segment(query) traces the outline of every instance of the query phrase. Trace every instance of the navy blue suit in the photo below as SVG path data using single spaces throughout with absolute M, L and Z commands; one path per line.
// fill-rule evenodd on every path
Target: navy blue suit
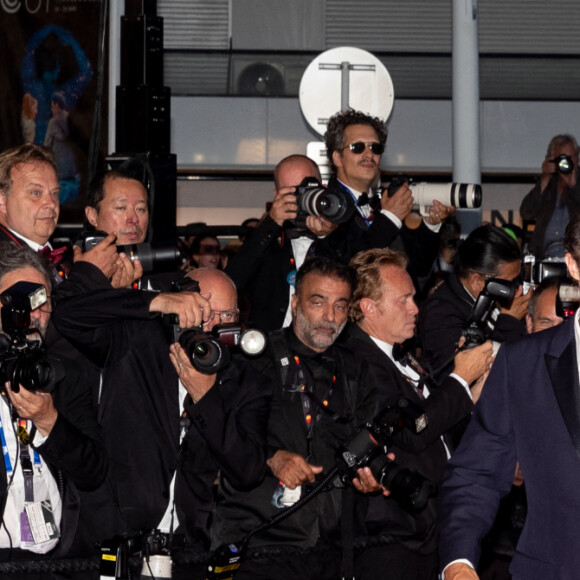
M 573 321 L 569 320 L 560 326 L 502 345 L 468 428 L 459 447 L 448 464 L 441 503 L 441 536 L 440 553 L 442 567 L 459 558 L 466 558 L 476 566 L 480 555 L 480 542 L 493 523 L 500 498 L 509 492 L 514 475 L 516 460 L 520 462 L 526 484 L 528 515 L 510 570 L 515 580 L 556 580 L 577 579 L 580 568 L 580 553 L 576 543 L 580 533 L 580 495 L 577 490 L 580 479 L 580 392 Z

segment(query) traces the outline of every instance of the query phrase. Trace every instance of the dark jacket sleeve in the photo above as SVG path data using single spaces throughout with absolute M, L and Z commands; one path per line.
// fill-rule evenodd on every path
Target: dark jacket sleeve
M 108 353 L 131 343 L 130 338 L 125 336 L 126 330 L 122 323 L 123 319 L 148 320 L 154 316 L 149 311 L 150 302 L 158 295 L 154 292 L 126 289 L 113 289 L 102 273 L 94 266 L 86 262 L 77 264 L 68 279 L 58 286 L 55 309 L 52 316 L 52 320 L 57 330 L 91 360 L 100 367 L 104 366 Z
M 520 214 L 523 220 L 532 220 L 537 218 L 542 204 L 542 192 L 540 188 L 540 182 L 538 181 L 535 186 L 531 189 L 521 202 L 520 209 Z M 550 184 L 549 181 L 547 188 Z
M 65 367 L 66 376 L 56 387 L 52 395 L 55 408 L 58 412 L 57 420 L 46 440 L 36 449 L 51 467 L 61 470 L 68 481 L 73 483 L 78 489 L 88 491 L 96 489 L 105 478 L 107 470 L 106 453 L 97 420 L 96 411 L 92 406 L 90 384 L 85 381 L 83 372 L 74 361 L 61 361 Z
M 216 384 L 195 405 L 189 395 L 186 399 L 185 408 L 192 421 L 193 426 L 205 441 L 209 449 L 217 461 L 223 473 L 234 487 L 241 490 L 254 488 L 263 480 L 266 467 L 266 433 L 271 395 L 271 382 L 244 361 L 231 361 L 229 366 L 218 373 Z
M 509 492 L 513 479 L 516 460 L 511 408 L 513 403 L 508 394 L 510 383 L 505 348 L 501 347 L 475 412 L 459 447 L 447 466 L 442 492 L 440 512 L 441 526 L 441 568 L 457 559 L 464 558 L 477 565 L 479 559 L 481 541 L 493 523 L 501 497 Z

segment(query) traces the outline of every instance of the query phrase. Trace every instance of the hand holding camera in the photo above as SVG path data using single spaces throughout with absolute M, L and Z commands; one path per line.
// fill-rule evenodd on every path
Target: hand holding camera
M 397 182 L 393 188 L 394 190 L 391 196 L 391 188 L 389 188 L 389 194 L 381 196 L 381 209 L 389 211 L 399 218 L 402 223 L 412 210 L 414 205 L 414 200 L 408 182 L 406 181 L 400 184 Z
M 94 238 L 87 238 L 88 242 L 83 245 L 76 244 L 73 246 L 74 258 L 74 262 L 81 261 L 89 262 L 101 270 L 106 277 L 111 279 L 117 268 L 118 257 L 116 245 L 116 234 L 111 234 L 107 235 L 103 233 L 103 237 L 99 238 L 98 241 Z M 95 243 L 90 242 L 94 239 Z
M 216 377 L 216 373 L 210 374 L 203 373 L 199 371 L 192 365 L 191 360 L 187 353 L 178 342 L 170 346 L 170 359 L 179 377 L 179 379 L 196 404 L 215 384 Z
M 567 187 L 574 187 L 576 183 L 576 166 L 572 157 L 564 153 L 551 158 L 546 157 L 542 165 L 542 175 L 540 181 L 540 187 L 543 192 L 553 175 L 557 174 L 561 180 L 565 183 Z
M 292 220 L 296 219 L 298 208 L 296 201 L 295 191 L 295 187 L 289 186 L 285 186 L 276 191 L 269 213 L 270 218 L 276 222 L 281 228 L 286 220 Z

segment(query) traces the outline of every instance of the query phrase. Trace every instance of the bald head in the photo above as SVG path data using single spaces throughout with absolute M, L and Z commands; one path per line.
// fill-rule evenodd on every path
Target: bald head
M 222 270 L 203 268 L 199 268 L 188 272 L 188 276 L 199 283 L 201 295 L 208 296 L 212 311 L 217 314 L 222 312 L 221 322 L 225 322 L 226 315 L 222 313 L 231 313 L 234 314 L 232 322 L 236 322 L 238 313 L 237 304 L 237 291 L 234 283 Z M 204 325 L 204 330 L 209 331 L 216 325 L 220 323 L 220 318 L 216 315 Z
M 303 155 L 292 155 L 285 158 L 279 162 L 274 171 L 274 176 L 275 186 L 277 190 L 283 187 L 297 186 L 307 177 L 313 177 L 321 181 L 321 177 L 319 169 L 316 163 L 309 158 Z

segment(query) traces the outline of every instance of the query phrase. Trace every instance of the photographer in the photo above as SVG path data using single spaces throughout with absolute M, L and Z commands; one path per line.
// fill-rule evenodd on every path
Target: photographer
M 233 359 L 228 366 L 211 374 L 199 373 L 182 347 L 169 336 L 169 326 L 162 315 L 177 315 L 181 329 L 202 326 L 208 332 L 230 312 L 237 316 L 236 293 L 232 281 L 221 271 L 198 270 L 194 273 L 201 287 L 201 293 L 188 291 L 159 293 L 127 289 L 114 290 L 100 271 L 86 263 L 81 263 L 60 287 L 60 297 L 54 316 L 56 327 L 102 370 L 102 380 L 98 416 L 111 465 L 106 485 L 86 499 L 99 515 L 91 529 L 93 541 L 101 541 L 117 534 L 157 528 L 173 537 L 174 544 L 181 538 L 195 550 L 207 550 L 209 542 L 209 519 L 213 503 L 212 486 L 219 469 L 236 488 L 247 489 L 260 482 L 265 468 L 264 440 L 269 394 L 267 382 L 242 359 Z
M 296 272 L 307 256 L 315 255 L 318 244 L 314 244 L 315 240 L 321 240 L 338 227 L 323 217 L 307 216 L 304 230 L 296 230 L 288 223 L 297 218 L 298 208 L 295 191 L 306 176 L 321 180 L 319 169 L 315 162 L 303 155 L 292 155 L 279 162 L 274 172 L 275 194 L 271 208 L 253 232 L 249 234 L 238 252 L 228 262 L 226 273 L 235 281 L 239 294 L 247 294 L 249 298 L 249 311 L 248 324 L 266 332 L 286 326 L 291 322 L 290 298 L 294 293 Z M 263 299 L 266 287 L 268 292 L 268 300 Z
M 337 449 L 353 435 L 360 424 L 373 418 L 375 411 L 375 395 L 366 366 L 335 342 L 346 322 L 353 284 L 353 270 L 324 258 L 316 257 L 305 262 L 296 275 L 296 292 L 292 298 L 293 326 L 269 334 L 269 351 L 255 363 L 259 369 L 272 380 L 274 388 L 268 424 L 268 473 L 261 485 L 248 492 L 238 491 L 221 478 L 212 535 L 213 549 L 225 543 L 238 542 L 248 533 L 303 495 L 319 475 L 327 473 L 334 466 Z M 340 554 L 335 545 L 340 538 L 341 489 L 331 486 L 286 519 L 252 537 L 249 548 L 262 547 L 264 558 L 247 559 L 242 565 L 235 579 L 275 578 L 293 580 L 297 578 L 335 579 L 341 576 L 339 568 Z M 357 471 L 359 477 L 353 483 L 362 493 L 381 489 L 366 467 Z
M 542 173 L 536 185 L 524 198 L 520 207 L 520 214 L 523 220 L 536 220 L 529 248 L 538 260 L 548 257 L 564 257 L 563 239 L 565 226 L 580 210 L 580 183 L 578 179 L 579 147 L 574 137 L 566 134 L 554 136 L 549 144 L 545 160 L 542 164 Z
M 117 169 L 104 172 L 94 178 L 90 185 L 85 210 L 85 233 L 90 234 L 95 231 L 115 236 L 114 240 L 117 246 L 127 246 L 141 245 L 146 241 L 149 224 L 149 208 L 148 191 L 137 172 L 145 172 L 144 167 L 135 160 L 128 160 Z M 143 271 L 143 262 L 138 259 L 142 252 L 146 254 L 155 252 L 140 246 L 141 250 L 136 257 L 127 258 L 126 252 L 120 252 L 119 268 L 112 280 L 113 287 L 120 288 L 130 284 L 141 289 L 165 291 L 170 290 L 172 281 L 180 278 L 183 274 L 179 269 L 179 259 L 176 247 L 174 256 L 168 245 L 161 261 L 151 255 L 153 271 Z M 81 260 L 83 255 L 79 248 L 75 246 L 75 257 Z M 165 271 L 172 267 L 174 271 Z
M 455 355 L 453 373 L 439 385 L 425 378 L 422 370 L 413 358 L 398 356 L 397 348 L 414 334 L 418 309 L 414 301 L 415 290 L 406 268 L 407 260 L 404 254 L 387 249 L 375 249 L 359 253 L 350 261 L 358 276 L 350 311 L 352 321 L 341 340 L 354 355 L 368 363 L 371 376 L 377 386 L 379 409 L 394 404 L 402 397 L 414 402 L 423 409 L 427 417 L 427 427 L 418 434 L 406 428 L 394 435 L 394 445 L 391 450 L 400 466 L 416 470 L 438 488 L 446 461 L 455 446 L 448 432 L 471 413 L 492 360 L 492 345 L 489 341 L 474 349 Z M 432 497 L 425 508 L 415 513 L 408 512 L 392 497 L 360 498 L 357 512 L 362 514 L 362 528 L 357 531 L 361 537 L 367 537 L 370 544 L 357 558 L 355 569 L 357 579 L 368 580 L 376 578 L 379 569 L 383 579 L 413 578 L 417 580 L 432 580 L 437 574 L 437 521 L 436 500 Z M 373 541 L 381 537 L 391 537 L 391 542 L 379 544 Z
M 49 263 L 42 256 L 27 247 L 20 248 L 11 243 L 0 242 L 0 294 L 7 293 L 2 302 L 3 333 L 11 332 L 10 339 L 16 340 L 21 331 L 31 343 L 19 350 L 15 360 L 9 350 L 0 354 L 0 368 L 4 382 L 0 406 L 0 431 L 5 454 L 3 467 L 0 471 L 0 489 L 2 516 L 0 528 L 0 561 L 38 559 L 48 554 L 52 557 L 62 557 L 68 554 L 72 541 L 78 533 L 79 493 L 91 491 L 100 485 L 106 474 L 105 453 L 88 387 L 82 369 L 67 359 L 53 357 L 41 349 L 35 341 L 44 341 L 51 316 L 50 276 Z M 47 301 L 33 309 L 31 304 L 24 314 L 14 285 L 19 282 L 36 283 L 48 293 Z M 36 380 L 35 368 L 25 356 L 35 351 L 50 366 L 52 374 L 64 377 L 53 385 L 38 380 L 37 384 L 49 390 L 31 390 L 27 381 Z M 34 513 L 42 518 L 41 525 L 30 533 L 29 517 Z M 16 373 L 27 386 L 11 384 L 7 374 L 12 376 L 12 369 L 22 369 Z M 22 323 L 23 329 L 11 328 L 15 319 Z M 41 538 L 42 528 L 47 528 L 47 537 Z M 33 471 L 28 475 L 27 467 L 32 461 Z M 48 509 L 39 510 L 42 501 Z M 7 312 L 18 307 L 18 312 Z M 56 531 L 52 534 L 48 524 Z M 27 574 L 17 578 L 28 578 Z
M 373 187 L 380 186 L 380 165 L 387 139 L 386 124 L 379 119 L 349 108 L 330 117 L 324 137 L 332 175 L 328 187 L 341 187 L 357 202 L 357 210 L 351 220 L 344 224 L 327 240 L 329 244 L 337 245 L 346 262 L 358 252 L 366 249 L 388 247 L 405 252 L 410 257 L 409 271 L 414 280 L 427 274 L 437 254 L 441 223 L 456 209 L 434 200 L 427 217 L 420 219 L 418 227 L 410 228 L 404 223 L 413 210 L 414 200 L 407 183 L 403 183 L 390 195 L 384 190 L 380 200 L 380 207 L 373 209 L 376 204 L 372 204 Z M 339 248 L 346 241 L 347 252 Z
M 466 329 L 473 309 L 488 280 L 494 278 L 518 283 L 521 267 L 521 252 L 515 240 L 501 229 L 490 224 L 485 224 L 475 229 L 459 247 L 455 264 L 455 272 L 446 279 L 421 306 L 419 317 L 419 330 L 423 361 L 428 369 L 439 377 L 446 374 L 446 365 L 451 361 L 459 340 Z M 494 329 L 491 335 L 492 340 L 502 342 L 525 335 L 524 321 L 531 293 L 523 294 L 519 285 L 512 303 L 508 306 L 494 308 L 488 321 Z

